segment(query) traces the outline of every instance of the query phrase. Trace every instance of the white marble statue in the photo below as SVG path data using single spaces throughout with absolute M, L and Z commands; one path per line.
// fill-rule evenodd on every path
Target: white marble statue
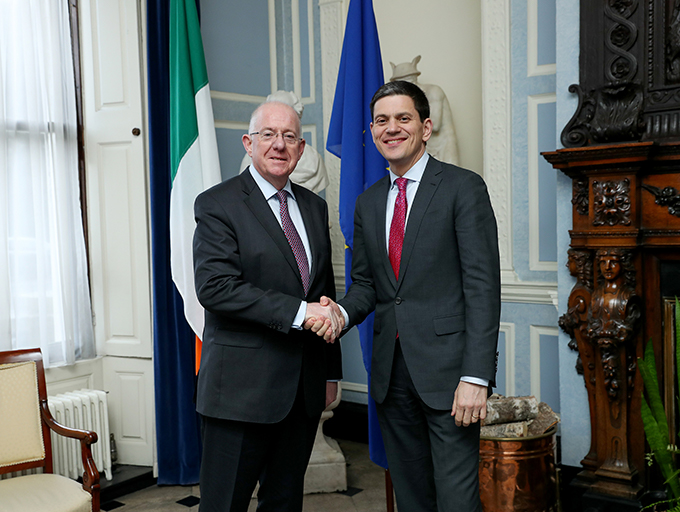
M 455 165 L 459 165 L 459 159 L 456 134 L 451 111 L 447 97 L 441 87 L 431 84 L 422 84 L 417 81 L 417 77 L 421 74 L 416 67 L 421 58 L 420 54 L 410 62 L 403 63 L 396 65 L 390 61 L 393 74 L 389 81 L 403 80 L 416 84 L 423 90 L 429 102 L 430 108 L 430 117 L 433 123 L 433 133 L 427 144 L 427 151 L 439 160 Z
M 307 144 L 305 148 L 302 156 L 293 172 L 290 176 L 291 181 L 312 191 L 318 193 L 327 187 L 328 181 L 327 173 L 324 162 L 320 155 L 311 144 Z M 301 99 L 293 92 L 279 90 L 267 96 L 265 102 L 274 101 L 281 102 L 289 105 L 294 108 L 301 120 L 304 108 Z M 240 172 L 242 172 L 252 161 L 247 152 L 241 163 Z

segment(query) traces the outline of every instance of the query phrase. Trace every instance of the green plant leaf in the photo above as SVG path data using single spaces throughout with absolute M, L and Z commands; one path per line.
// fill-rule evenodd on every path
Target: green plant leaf
M 677 295 L 675 298 L 675 348 L 676 362 L 675 366 L 676 388 L 676 393 L 678 393 L 680 389 L 680 375 L 678 374 L 680 367 L 680 303 L 678 300 Z M 680 412 L 680 394 L 677 394 L 678 409 Z
M 664 484 L 668 484 L 671 479 L 677 478 L 680 473 L 680 469 L 676 469 L 666 480 L 664 483 Z
M 667 434 L 663 435 L 664 429 L 656 420 L 646 399 L 643 397 L 641 404 L 641 412 L 645 434 L 650 447 L 665 479 L 666 479 L 668 487 L 673 498 L 680 498 L 680 481 L 676 478 L 672 478 L 676 470 L 672 456 L 668 449 Z
M 668 426 L 665 411 L 659 389 L 655 360 L 654 350 L 652 341 L 650 339 L 645 348 L 644 355 L 644 359 L 638 358 L 638 366 L 643 379 L 644 389 L 648 398 L 648 403 L 651 410 L 656 421 L 659 425 L 658 427 L 665 442 L 665 446 L 669 445 L 668 434 Z

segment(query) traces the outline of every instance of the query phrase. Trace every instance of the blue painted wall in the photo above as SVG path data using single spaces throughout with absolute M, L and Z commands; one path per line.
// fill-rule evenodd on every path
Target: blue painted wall
M 497 385 L 494 392 L 507 396 L 508 394 L 508 373 L 506 369 L 508 357 L 507 352 L 507 346 L 506 333 L 501 331 L 499 335 L 498 346 L 499 357 L 498 360 L 498 366 L 496 378 L 496 383 Z
M 556 0 L 538 0 L 537 5 L 537 16 L 538 20 L 537 35 L 537 65 L 543 65 L 554 64 L 556 61 Z
M 529 60 L 529 30 L 536 34 L 538 54 L 545 58 L 552 53 L 541 49 L 555 45 L 555 35 L 554 0 L 538 0 L 538 7 L 536 27 L 529 27 L 528 0 L 513 0 L 511 4 L 511 67 L 512 105 L 512 176 L 514 269 L 522 281 L 534 281 L 557 282 L 556 272 L 530 269 L 530 222 L 541 222 L 538 242 L 542 255 L 553 260 L 540 260 L 556 262 L 556 235 L 554 188 L 548 181 L 555 175 L 553 169 L 548 165 L 549 178 L 540 177 L 546 168 L 539 167 L 539 214 L 534 218 L 530 217 L 529 200 L 530 183 L 528 170 L 531 158 L 536 162 L 537 154 L 529 154 L 530 142 L 538 144 L 538 151 L 548 147 L 554 149 L 554 140 L 546 138 L 555 134 L 554 118 L 550 117 L 550 103 L 538 104 L 538 125 L 534 133 L 539 137 L 539 141 L 530 141 L 529 97 L 538 98 L 555 92 L 555 73 L 530 76 Z M 552 62 L 546 62 L 541 65 L 555 64 L 554 57 Z M 553 3 L 552 10 L 544 6 Z M 542 159 L 538 158 L 539 166 Z
M 556 199 L 556 174 L 550 164 L 540 156 L 540 152 L 554 150 L 557 135 L 556 124 L 556 102 L 550 102 L 537 105 L 538 138 L 537 143 L 538 176 L 539 234 L 539 261 L 544 262 L 557 262 L 557 235 L 556 230 L 557 222 Z
M 245 153 L 241 140 L 253 111 L 272 91 L 272 60 L 276 63 L 276 89 L 294 91 L 294 64 L 292 20 L 292 0 L 277 1 L 274 8 L 275 26 L 272 32 L 269 25 L 269 4 L 267 0 L 256 0 L 240 3 L 236 9 L 233 3 L 220 0 L 201 0 L 201 26 L 211 90 L 213 94 L 213 105 L 223 180 L 238 174 L 241 161 Z M 322 154 L 325 141 L 323 130 L 319 9 L 318 2 L 313 0 L 299 0 L 300 90 L 296 92 L 302 97 L 304 105 L 302 124 L 313 126 L 314 138 L 309 130 L 303 133 L 309 145 L 313 138 L 316 149 Z M 311 41 L 309 33 L 309 11 L 313 14 L 313 35 Z M 270 50 L 272 42 L 276 49 L 274 56 Z M 310 54 L 314 59 L 313 67 L 310 63 Z
M 201 0 L 201 27 L 210 84 L 212 90 L 264 96 L 270 94 L 270 61 L 268 15 L 268 0 L 253 0 L 239 3 L 237 10 L 232 3 L 219 0 Z
M 561 453 L 563 463 L 574 466 L 580 466 L 580 460 L 588 453 L 590 444 L 588 400 L 582 376 L 578 375 L 575 370 L 576 354 L 568 348 L 568 336 L 559 331 L 560 393 L 562 414 L 561 429 L 562 434 Z M 557 10 L 560 14 L 559 23 L 557 27 L 557 111 L 556 116 L 558 135 L 571 118 L 577 107 L 578 102 L 576 96 L 568 92 L 569 85 L 579 82 L 579 0 L 556 0 Z M 569 231 L 572 226 L 572 207 L 571 203 L 572 191 L 571 180 L 562 173 L 556 171 L 557 192 L 558 276 L 559 315 L 566 311 L 569 294 L 575 281 L 566 268 L 567 252 L 569 245 Z M 555 147 L 562 147 L 558 139 Z

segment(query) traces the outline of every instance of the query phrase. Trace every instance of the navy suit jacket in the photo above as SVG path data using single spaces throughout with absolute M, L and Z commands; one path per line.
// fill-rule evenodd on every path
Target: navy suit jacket
M 290 410 L 297 394 L 301 377 L 307 413 L 311 416 L 320 414 L 325 407 L 325 380 L 342 378 L 339 342 L 328 344 L 313 333 L 290 328 L 302 300 L 317 302 L 322 295 L 334 296 L 334 282 L 332 269 L 327 204 L 319 196 L 297 185 L 292 186 L 304 222 L 312 253 L 311 285 L 306 298 L 295 258 L 281 227 L 266 200 L 248 171 L 215 186 L 199 195 L 195 203 L 194 267 L 196 291 L 205 312 L 202 355 L 197 387 L 197 409 L 200 414 L 216 418 L 259 423 L 274 423 L 283 419 Z
M 419 396 L 431 408 L 442 410 L 451 408 L 456 387 L 462 375 L 487 379 L 493 383 L 496 369 L 496 352 L 500 315 L 500 269 L 496 223 L 486 187 L 481 177 L 470 171 L 438 161 L 430 157 L 409 213 L 404 238 L 398 282 L 395 277 L 387 253 L 386 230 L 386 208 L 390 179 L 383 178 L 358 197 L 355 210 L 352 285 L 340 303 L 348 313 L 351 326 L 359 323 L 375 308 L 371 385 L 371 394 L 376 402 L 382 403 L 388 391 L 397 332 L 406 363 Z

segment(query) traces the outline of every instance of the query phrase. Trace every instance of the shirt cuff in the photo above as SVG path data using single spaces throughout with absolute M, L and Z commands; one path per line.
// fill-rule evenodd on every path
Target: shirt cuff
M 307 302 L 302 300 L 300 306 L 291 326 L 292 329 L 302 330 L 305 319 L 307 306 Z
M 337 304 L 343 316 L 344 320 L 345 330 L 349 324 L 349 317 L 345 309 L 339 304 Z
M 489 383 L 488 379 L 479 378 L 467 376 L 463 376 L 459 379 L 462 381 L 487 387 L 488 387 Z

